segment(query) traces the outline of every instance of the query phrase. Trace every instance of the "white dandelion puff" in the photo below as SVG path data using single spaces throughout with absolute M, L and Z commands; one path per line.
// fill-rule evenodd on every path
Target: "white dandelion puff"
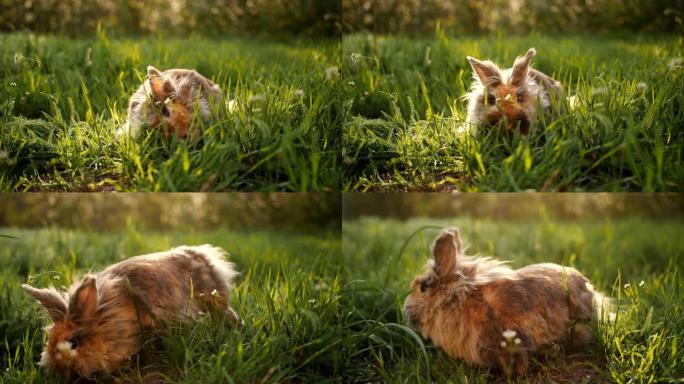
M 325 71 L 325 74 L 326 80 L 331 81 L 337 80 L 340 76 L 339 70 L 337 66 L 330 66 L 332 67 L 328 67 Z

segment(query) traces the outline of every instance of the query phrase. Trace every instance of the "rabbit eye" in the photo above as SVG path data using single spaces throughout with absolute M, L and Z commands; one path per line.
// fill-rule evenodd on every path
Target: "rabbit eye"
M 79 336 L 71 336 L 68 340 L 68 341 L 71 345 L 71 349 L 75 349 L 79 347 L 81 341 Z
M 428 283 L 426 281 L 422 281 L 420 284 L 420 289 L 421 293 L 424 293 L 429 287 Z
M 495 95 L 490 93 L 490 94 L 487 95 L 487 104 L 490 105 L 494 105 L 496 103 L 496 99 Z
M 164 117 L 168 117 L 170 116 L 170 112 L 167 106 L 165 104 L 162 108 L 162 114 Z
M 525 93 L 523 90 L 519 90 L 516 94 L 516 98 L 519 103 L 524 99 Z

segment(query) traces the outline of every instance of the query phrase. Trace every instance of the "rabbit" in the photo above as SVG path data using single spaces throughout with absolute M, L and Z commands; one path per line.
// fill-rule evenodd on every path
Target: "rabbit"
M 229 306 L 233 281 L 237 274 L 234 264 L 225 260 L 225 251 L 207 244 L 199 246 L 182 246 L 168 251 L 133 257 L 115 264 L 96 274 L 89 274 L 80 280 L 73 283 L 66 293 L 60 293 L 54 288 L 39 289 L 23 283 L 22 288 L 42 305 L 53 323 L 47 329 L 47 340 L 39 365 L 50 371 L 58 372 L 70 379 L 76 374 L 86 379 L 95 373 L 111 373 L 122 365 L 141 349 L 142 331 L 159 330 L 166 321 L 186 321 L 196 318 L 209 310 L 220 313 L 225 313 L 230 320 L 238 321 L 237 313 Z
M 152 66 L 147 66 L 147 78 L 131 97 L 128 108 L 127 122 L 119 133 L 127 133 L 133 137 L 137 137 L 143 127 L 155 128 L 160 127 L 167 138 L 174 134 L 180 138 L 188 137 L 193 140 L 197 140 L 201 134 L 193 117 L 198 116 L 206 123 L 212 120 L 212 109 L 222 101 L 222 92 L 220 87 L 194 70 L 184 69 L 171 69 L 163 72 Z
M 463 254 L 459 231 L 455 227 L 443 230 L 434 243 L 432 252 L 435 259 L 429 261 L 426 272 L 413 280 L 410 293 L 405 302 L 404 313 L 409 324 L 420 332 L 422 336 L 441 348 L 453 359 L 462 359 L 471 364 L 495 369 L 510 376 L 523 375 L 529 367 L 531 357 L 536 353 L 548 353 L 562 343 L 575 348 L 589 345 L 593 339 L 591 320 L 597 316 L 597 306 L 603 303 L 603 296 L 595 291 L 588 279 L 575 269 L 550 263 L 536 264 L 515 270 L 495 259 L 470 257 Z
M 531 68 L 531 60 L 536 54 L 536 49 L 530 48 L 524 56 L 516 58 L 512 68 L 501 70 L 492 61 L 481 61 L 469 56 L 467 58 L 474 72 L 474 81 L 470 91 L 466 97 L 469 101 L 466 122 L 466 129 L 475 134 L 480 126 L 487 124 L 497 124 L 501 119 L 506 118 L 506 131 L 513 133 L 518 127 L 521 134 L 529 134 L 534 128 L 537 108 L 546 113 L 552 113 L 554 106 L 559 106 L 563 95 L 563 88 L 561 83 L 539 71 Z

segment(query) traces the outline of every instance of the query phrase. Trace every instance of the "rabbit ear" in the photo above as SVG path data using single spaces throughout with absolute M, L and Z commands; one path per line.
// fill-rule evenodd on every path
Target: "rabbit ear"
M 517 86 L 521 85 L 527 76 L 530 66 L 532 58 L 536 55 L 536 51 L 534 48 L 530 48 L 525 55 L 521 57 L 517 57 L 514 63 L 511 73 L 511 83 Z
M 69 316 L 73 316 L 75 320 L 82 320 L 92 318 L 96 312 L 98 304 L 96 280 L 94 276 L 87 276 L 81 283 L 81 284 L 70 298 L 69 303 Z
M 435 260 L 435 271 L 439 277 L 445 276 L 453 272 L 456 265 L 457 257 L 461 256 L 462 249 L 460 236 L 457 228 L 449 228 L 442 230 L 440 236 L 435 241 L 433 248 L 433 253 Z
M 47 312 L 51 319 L 55 322 L 61 321 L 64 319 L 67 309 L 67 305 L 64 299 L 54 288 L 44 289 L 38 289 L 26 284 L 21 284 L 22 288 L 30 295 L 39 301 L 39 302 Z
M 481 61 L 472 57 L 466 56 L 473 70 L 480 81 L 485 87 L 492 87 L 497 85 L 501 83 L 501 77 L 499 68 L 491 61 Z
M 147 77 L 149 81 L 150 89 L 151 93 L 155 100 L 160 101 L 164 101 L 169 95 L 175 91 L 175 86 L 172 79 L 165 75 L 163 73 L 153 66 L 148 66 L 147 70 L 148 72 Z

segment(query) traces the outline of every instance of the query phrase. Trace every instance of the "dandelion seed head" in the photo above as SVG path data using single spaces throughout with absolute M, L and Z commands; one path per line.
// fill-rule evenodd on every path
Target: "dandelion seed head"
M 330 66 L 332 67 L 328 67 L 325 71 L 325 74 L 326 80 L 331 81 L 337 80 L 340 76 L 339 69 L 335 66 Z

